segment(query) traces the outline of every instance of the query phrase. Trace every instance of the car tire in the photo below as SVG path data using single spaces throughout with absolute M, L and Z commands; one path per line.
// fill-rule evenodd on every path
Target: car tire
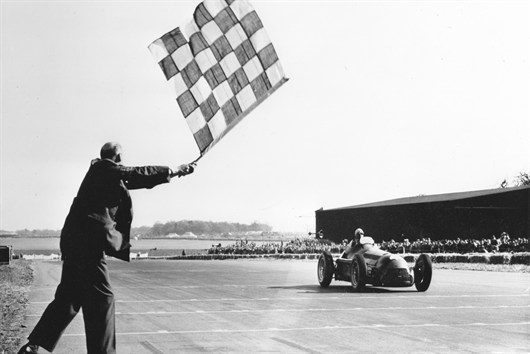
M 421 254 L 416 261 L 414 268 L 414 281 L 416 289 L 420 292 L 425 292 L 429 287 L 431 282 L 432 276 L 432 262 L 430 256 L 426 254 Z
M 332 255 L 327 250 L 320 255 L 318 262 L 317 269 L 317 275 L 319 283 L 321 287 L 325 288 L 329 286 L 333 277 L 335 270 L 333 259 Z
M 363 256 L 360 254 L 355 254 L 351 264 L 351 271 L 350 278 L 352 287 L 354 291 L 362 291 L 365 287 L 366 283 L 367 273 L 366 263 Z

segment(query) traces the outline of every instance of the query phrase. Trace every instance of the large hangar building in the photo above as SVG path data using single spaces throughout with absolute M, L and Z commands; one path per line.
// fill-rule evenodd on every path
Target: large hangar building
M 503 232 L 507 232 L 513 237 L 530 237 L 530 186 L 515 187 L 432 195 L 423 195 L 326 210 L 322 208 L 316 211 L 316 232 L 322 232 L 324 238 L 339 242 L 346 238 L 351 239 L 356 228 L 361 227 L 367 235 L 372 236 L 377 242 L 393 239 L 399 242 L 405 238 L 413 239 L 428 237 L 432 239 L 485 238 L 494 235 L 498 236 Z

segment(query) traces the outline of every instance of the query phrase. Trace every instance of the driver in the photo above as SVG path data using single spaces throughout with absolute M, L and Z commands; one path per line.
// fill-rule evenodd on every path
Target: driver
M 354 233 L 354 237 L 347 246 L 343 253 L 342 252 L 341 258 L 343 258 L 352 259 L 355 252 L 360 249 L 361 246 L 360 241 L 363 236 L 364 238 L 364 232 L 361 228 L 357 228 Z

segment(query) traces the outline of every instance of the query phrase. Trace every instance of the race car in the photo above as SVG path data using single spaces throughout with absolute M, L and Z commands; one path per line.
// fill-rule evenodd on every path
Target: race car
M 357 246 L 353 247 L 351 251 L 334 260 L 330 252 L 326 251 L 319 257 L 317 269 L 318 280 L 321 287 L 328 287 L 333 279 L 350 282 L 354 291 L 362 291 L 367 284 L 386 287 L 410 287 L 414 284 L 418 291 L 423 292 L 429 288 L 432 276 L 432 261 L 428 254 L 421 254 L 416 261 L 414 267 L 410 267 L 405 259 L 400 256 L 382 250 L 377 247 L 371 237 L 362 237 Z

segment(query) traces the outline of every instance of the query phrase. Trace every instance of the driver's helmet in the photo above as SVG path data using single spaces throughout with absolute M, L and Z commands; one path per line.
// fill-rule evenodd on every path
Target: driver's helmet
M 357 228 L 354 233 L 354 239 L 355 243 L 359 243 L 360 239 L 364 236 L 364 232 L 361 228 Z

